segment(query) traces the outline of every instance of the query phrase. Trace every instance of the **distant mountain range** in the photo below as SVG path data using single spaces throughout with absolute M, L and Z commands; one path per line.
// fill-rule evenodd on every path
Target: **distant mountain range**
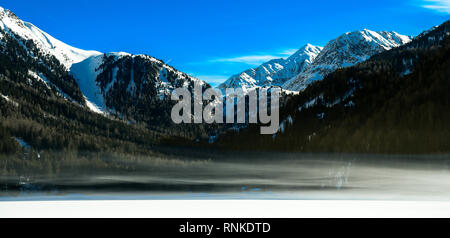
M 288 80 L 296 76 L 312 63 L 322 50 L 322 47 L 315 46 L 307 44 L 287 59 L 275 59 L 265 63 L 256 68 L 247 70 L 239 74 L 235 75 L 219 86 L 220 89 L 231 88 L 236 88 L 249 89 L 257 87 L 270 86 L 274 85 L 279 86 L 283 85 Z
M 267 62 L 256 68 L 247 70 L 239 74 L 235 75 L 219 86 L 220 89 L 229 88 L 241 88 L 247 90 L 252 88 L 272 86 L 281 86 L 283 89 L 291 91 L 300 91 L 304 89 L 312 82 L 323 79 L 326 75 L 340 68 L 348 67 L 364 61 L 368 59 L 373 55 L 402 45 L 411 41 L 412 37 L 401 35 L 395 32 L 387 32 L 383 31 L 377 32 L 365 29 L 365 30 L 346 33 L 331 41 L 323 48 L 309 44 L 303 47 L 287 59 L 277 59 Z
M 311 64 L 306 67 L 302 72 L 283 84 L 283 88 L 290 90 L 297 91 L 305 89 L 312 82 L 323 79 L 327 75 L 337 69 L 351 66 L 369 59 L 373 55 L 383 52 L 410 42 L 412 38 L 407 36 L 401 35 L 395 32 L 384 32 L 386 31 L 377 32 L 365 29 L 363 30 L 344 34 L 329 42 Z

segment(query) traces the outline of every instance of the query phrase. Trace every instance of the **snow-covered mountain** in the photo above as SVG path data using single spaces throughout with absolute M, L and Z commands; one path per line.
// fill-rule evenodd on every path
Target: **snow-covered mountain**
M 134 117 L 133 109 L 143 103 L 152 104 L 159 104 L 166 99 L 171 90 L 177 87 L 192 87 L 195 81 L 206 87 L 206 83 L 177 70 L 157 59 L 146 55 L 132 55 L 124 52 L 104 54 L 100 52 L 82 50 L 63 43 L 30 23 L 22 21 L 13 12 L 0 8 L 0 44 L 6 34 L 25 49 L 26 55 L 40 61 L 44 57 L 54 56 L 64 69 L 59 71 L 68 76 L 68 71 L 75 81 L 69 90 L 64 90 L 60 85 L 64 85 L 68 79 L 48 73 L 30 71 L 34 78 L 49 78 L 53 77 L 55 82 L 41 80 L 54 87 L 57 92 L 68 99 L 73 100 L 69 95 L 75 94 L 67 91 L 77 91 L 83 94 L 80 98 L 89 109 L 98 113 L 116 113 L 121 116 Z M 33 41 L 33 46 L 27 47 L 27 41 Z M 57 65 L 46 65 L 49 70 Z M 142 110 L 138 113 L 144 114 L 149 113 Z
M 21 20 L 13 12 L 4 9 L 0 6 L 0 29 L 7 33 L 13 32 L 20 37 L 26 40 L 32 40 L 39 49 L 43 52 L 54 56 L 68 69 L 74 63 L 78 63 L 91 56 L 95 55 L 99 55 L 102 53 L 95 51 L 88 51 L 79 49 L 68 45 L 56 39 L 32 24 Z
M 127 152 L 141 146 L 147 149 L 161 141 L 171 137 L 191 139 L 207 137 L 210 130 L 217 128 L 206 125 L 175 125 L 170 118 L 172 108 L 175 103 L 168 95 L 173 88 L 183 87 L 192 90 L 196 82 L 202 84 L 204 89 L 211 86 L 171 67 L 160 60 L 144 55 L 133 55 L 125 53 L 102 53 L 94 51 L 85 51 L 72 47 L 57 40 L 29 23 L 21 21 L 14 13 L 0 8 L 0 112 L 0 132 L 6 124 L 11 133 L 7 138 L 15 137 L 20 138 L 34 149 L 41 150 L 55 149 L 59 151 L 63 149 L 86 151 L 99 151 L 107 148 L 124 148 Z
M 269 61 L 256 68 L 253 68 L 231 77 L 225 82 L 219 86 L 220 89 L 231 88 L 236 88 L 249 89 L 257 87 L 275 85 L 280 86 L 287 80 L 299 74 L 306 67 L 313 62 L 322 49 L 322 47 L 314 46 L 310 44 L 307 44 L 287 59 L 280 58 Z
M 123 52 L 114 52 L 100 55 L 92 56 L 81 62 L 72 65 L 70 71 L 77 81 L 81 89 L 87 100 L 87 104 L 92 111 L 99 112 L 117 113 L 121 115 L 129 114 L 128 110 L 133 106 L 138 106 L 145 102 L 157 104 L 160 101 L 169 100 L 171 91 L 178 87 L 192 88 L 195 82 L 201 85 L 206 86 L 204 82 L 179 71 L 157 59 L 146 55 L 134 55 Z
M 313 62 L 306 67 L 302 72 L 282 85 L 284 89 L 295 91 L 300 91 L 306 88 L 312 82 L 323 79 L 327 75 L 337 69 L 351 66 L 366 60 L 376 54 L 410 42 L 412 38 L 407 36 L 401 35 L 395 32 L 377 31 L 379 32 L 363 29 L 365 30 L 346 33 L 331 41 L 327 44 Z

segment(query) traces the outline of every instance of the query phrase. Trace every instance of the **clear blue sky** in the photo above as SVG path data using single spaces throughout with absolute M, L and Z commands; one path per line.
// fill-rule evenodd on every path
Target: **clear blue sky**
M 450 19 L 450 0 L 382 0 L 372 1 L 350 0 L 331 1 L 321 0 L 308 1 L 260 0 L 164 0 L 152 1 L 125 0 L 118 1 L 114 0 L 102 1 L 98 0 L 56 1 L 49 0 L 31 1 L 3 0 L 0 5 L 15 12 L 19 17 L 34 24 L 58 39 L 79 48 L 104 52 L 121 51 L 137 54 L 147 54 L 163 60 L 180 70 L 215 84 L 234 74 L 275 57 L 283 57 L 307 43 L 323 46 L 330 40 L 346 32 L 367 28 L 373 30 L 393 30 L 406 35 L 417 35 L 422 31 Z

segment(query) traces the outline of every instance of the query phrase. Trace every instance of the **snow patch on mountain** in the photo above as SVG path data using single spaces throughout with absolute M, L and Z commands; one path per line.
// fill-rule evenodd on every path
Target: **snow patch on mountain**
M 100 113 L 106 111 L 106 107 L 101 90 L 98 85 L 96 81 L 97 77 L 100 72 L 96 69 L 103 63 L 103 55 L 98 55 L 96 56 L 92 56 L 81 62 L 73 64 L 70 69 L 71 74 L 73 75 L 77 82 L 81 90 L 85 97 L 86 103 L 89 109 L 95 112 Z M 111 53 L 115 56 L 120 56 L 120 54 Z
M 52 85 L 50 81 L 42 74 L 37 74 L 36 72 L 29 70 L 28 73 L 29 76 L 34 79 L 38 81 L 39 82 L 43 83 L 47 88 L 47 89 L 51 89 L 51 86 L 49 85 Z
M 97 82 L 97 77 L 101 72 L 99 68 L 103 63 L 104 56 L 108 57 L 113 56 L 116 60 L 122 57 L 128 56 L 132 56 L 131 54 L 124 52 L 112 52 L 104 54 L 96 55 L 89 57 L 83 61 L 73 64 L 70 69 L 70 73 L 74 76 L 81 90 L 85 97 L 87 107 L 91 110 L 97 113 L 106 113 L 110 111 L 107 107 L 103 96 L 102 91 Z M 109 90 L 115 82 L 117 74 L 118 68 L 115 68 L 112 75 L 113 79 L 105 88 L 105 92 L 109 91 Z
M 10 103 L 16 107 L 20 106 L 19 105 L 18 103 L 9 98 L 9 96 L 4 95 L 0 93 L 0 98 L 3 98 L 6 102 Z
M 99 113 L 115 113 L 115 108 L 111 108 L 106 105 L 106 95 L 111 91 L 118 80 L 119 66 L 115 66 L 112 70 L 110 81 L 109 81 L 101 88 L 97 79 L 102 70 L 105 58 L 114 57 L 114 62 L 124 57 L 131 57 L 130 74 L 130 79 L 126 88 L 126 92 L 130 93 L 134 97 L 141 93 L 143 87 L 135 82 L 141 82 L 143 81 L 135 78 L 134 74 L 135 63 L 138 59 L 147 61 L 158 70 L 158 74 L 155 77 L 155 86 L 158 98 L 163 101 L 175 87 L 167 79 L 169 73 L 170 73 L 180 79 L 186 80 L 183 86 L 187 87 L 190 81 L 196 82 L 201 85 L 205 85 L 205 82 L 187 75 L 167 65 L 163 62 L 155 58 L 145 55 L 134 55 L 123 52 L 113 52 L 100 55 L 92 56 L 81 62 L 72 65 L 70 71 L 76 80 L 82 92 L 85 96 L 87 106 L 93 111 Z
M 9 97 L 5 95 L 1 94 L 0 93 L 0 97 L 1 97 L 7 101 L 8 103 L 10 101 Z

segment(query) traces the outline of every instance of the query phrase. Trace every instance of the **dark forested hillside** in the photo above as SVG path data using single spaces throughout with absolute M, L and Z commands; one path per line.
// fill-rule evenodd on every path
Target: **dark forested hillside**
M 194 82 L 198 82 L 205 89 L 211 86 L 197 79 L 193 78 L 166 65 L 162 61 L 143 55 L 127 55 L 120 57 L 105 54 L 102 60 L 102 64 L 95 70 L 99 73 L 96 80 L 101 92 L 104 96 L 106 107 L 112 109 L 112 113 L 137 122 L 144 122 L 149 125 L 162 127 L 173 126 L 177 126 L 171 123 L 170 116 L 171 109 L 175 103 L 170 97 L 170 92 L 176 88 L 184 87 L 191 91 L 194 87 Z
M 32 150 L 39 151 L 45 150 L 98 151 L 108 152 L 147 153 L 155 146 L 171 137 L 182 138 L 189 140 L 208 136 L 208 131 L 214 130 L 214 126 L 204 125 L 175 125 L 170 119 L 171 109 L 175 102 L 171 101 L 167 88 L 160 88 L 161 77 L 173 87 L 185 86 L 192 90 L 193 82 L 186 74 L 179 76 L 179 72 L 167 67 L 154 68 L 147 56 L 124 57 L 119 60 L 105 57 L 105 63 L 101 65 L 100 73 L 97 79 L 99 86 L 103 89 L 114 80 L 109 91 L 104 91 L 107 104 L 118 113 L 104 114 L 93 113 L 87 106 L 85 99 L 76 80 L 55 57 L 44 53 L 30 40 L 26 41 L 13 33 L 0 31 L 0 98 L 0 153 L 13 153 L 21 150 L 18 140 L 24 141 Z M 111 77 L 113 69 L 118 67 L 116 79 Z M 130 88 L 131 80 L 134 86 Z
M 2 37 L 0 43 L 0 74 L 15 82 L 27 84 L 37 87 L 41 87 L 43 93 L 53 98 L 57 94 L 63 95 L 79 104 L 84 105 L 84 98 L 75 80 L 54 56 L 42 53 L 31 40 L 25 40 L 17 35 L 13 32 L 6 32 L 0 28 L 0 34 Z M 32 81 L 37 81 L 34 86 Z
M 369 60 L 353 67 L 337 70 L 321 81 L 315 82 L 297 96 L 290 96 L 287 105 L 281 109 L 282 130 L 274 136 L 259 136 L 259 126 L 251 127 L 245 132 L 222 135 L 216 145 L 221 147 L 246 150 L 251 149 L 262 150 L 260 149 L 291 151 L 351 152 L 400 153 L 446 153 L 450 152 L 450 74 L 450 22 L 448 21 L 438 27 L 421 35 L 408 44 L 374 56 Z

